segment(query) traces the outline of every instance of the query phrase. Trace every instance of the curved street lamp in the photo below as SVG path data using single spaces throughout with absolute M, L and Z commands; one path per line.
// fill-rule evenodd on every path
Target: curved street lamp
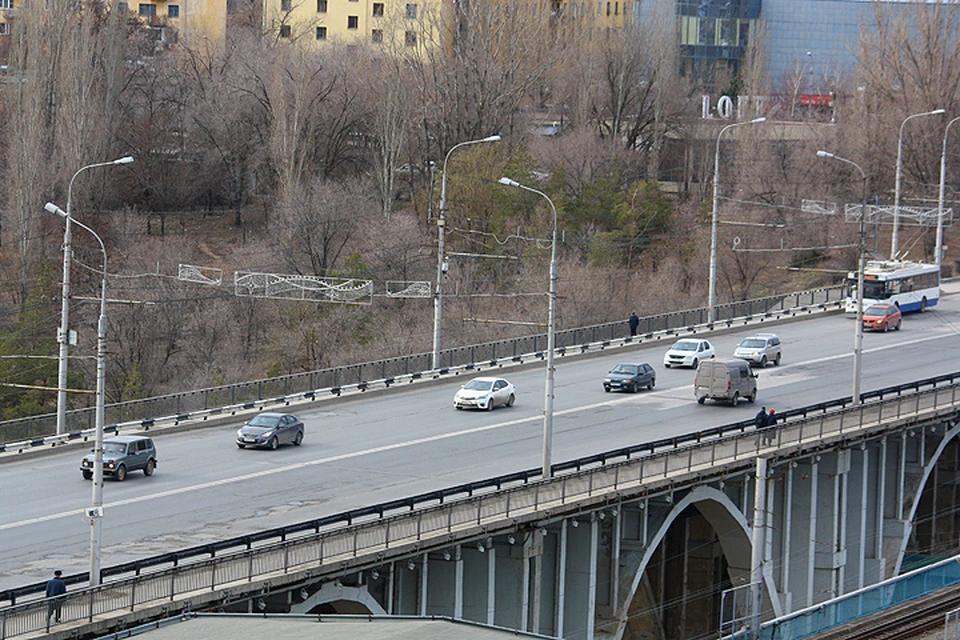
M 947 143 L 949 131 L 952 124 L 960 120 L 960 116 L 951 120 L 946 126 L 943 138 L 940 173 L 937 226 L 935 253 L 935 263 L 939 268 L 941 264 L 943 249 L 943 215 L 945 191 L 946 164 L 947 158 Z
M 854 366 L 852 398 L 855 404 L 860 402 L 861 361 L 863 328 L 863 297 L 865 262 L 865 222 L 867 210 L 867 176 L 860 165 L 850 160 L 826 151 L 818 150 L 817 157 L 834 159 L 852 165 L 860 172 L 863 183 L 862 204 L 859 228 L 857 300 L 857 306 L 854 351 Z
M 725 132 L 736 127 L 765 122 L 766 117 L 760 117 L 750 121 L 735 123 L 723 127 L 717 135 L 716 144 L 713 189 L 713 195 L 711 229 L 711 244 L 709 278 L 708 309 L 708 324 L 712 324 L 714 320 L 714 310 L 716 302 L 717 264 L 718 203 L 719 192 L 720 141 Z
M 97 366 L 95 425 L 95 438 L 93 480 L 91 507 L 87 514 L 91 520 L 90 556 L 90 565 L 89 574 L 90 586 L 100 585 L 100 560 L 103 494 L 103 452 L 106 341 L 107 322 L 106 313 L 107 287 L 107 256 L 104 244 L 100 236 L 88 226 L 77 220 L 71 221 L 91 233 L 99 243 L 102 254 L 103 272 L 102 270 L 100 313 L 98 325 L 97 353 L 96 358 Z M 64 219 L 69 226 L 71 220 L 69 214 L 50 202 L 44 205 L 45 210 Z
M 930 111 L 914 114 L 909 116 L 903 120 L 900 126 L 898 140 L 898 147 L 896 171 L 894 214 L 890 259 L 894 260 L 898 259 L 899 247 L 898 248 L 899 222 L 899 208 L 901 188 L 902 160 L 902 143 L 904 126 L 909 120 L 924 116 L 944 114 L 946 111 L 941 108 Z
M 69 315 L 70 273 L 72 258 L 71 208 L 72 202 L 72 189 L 75 180 L 80 173 L 88 169 L 107 166 L 128 164 L 134 162 L 134 158 L 130 156 L 125 156 L 112 161 L 89 164 L 82 167 L 73 174 L 68 187 L 67 209 L 64 215 L 66 221 L 65 226 L 63 248 L 64 255 L 63 266 L 61 321 L 57 338 L 59 343 L 58 366 L 58 386 L 56 432 L 59 436 L 67 431 L 65 423 L 69 343 Z
M 493 135 L 485 138 L 461 142 L 450 148 L 445 157 L 442 170 L 440 207 L 437 221 L 438 231 L 438 257 L 436 283 L 434 297 L 434 320 L 432 362 L 433 371 L 440 369 L 440 344 L 442 301 L 442 284 L 446 269 L 446 263 L 444 254 L 445 236 L 445 221 L 447 209 L 446 194 L 447 174 L 446 170 L 448 161 L 453 151 L 463 146 L 489 142 L 495 142 L 501 140 L 501 136 Z
M 550 205 L 553 216 L 553 226 L 551 250 L 548 323 L 547 362 L 544 407 L 543 440 L 542 474 L 544 478 L 552 478 L 551 457 L 552 444 L 555 371 L 554 362 L 556 315 L 557 283 L 558 276 L 556 259 L 558 224 L 556 207 L 551 199 L 544 192 L 521 184 L 507 177 L 501 177 L 498 182 L 504 185 L 519 188 L 541 196 L 547 200 Z

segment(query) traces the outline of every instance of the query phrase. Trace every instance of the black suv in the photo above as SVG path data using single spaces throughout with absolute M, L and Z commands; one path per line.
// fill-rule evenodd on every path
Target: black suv
M 157 465 L 157 454 L 155 446 L 151 438 L 140 436 L 116 436 L 103 440 L 103 470 L 104 476 L 110 476 L 122 482 L 130 471 L 141 470 L 147 476 L 152 475 Z M 84 480 L 93 478 L 95 454 L 91 453 L 85 456 L 81 462 L 80 469 Z

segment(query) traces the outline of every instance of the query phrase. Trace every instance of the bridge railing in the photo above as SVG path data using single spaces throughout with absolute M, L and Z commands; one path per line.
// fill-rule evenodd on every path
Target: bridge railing
M 104 423 L 109 434 L 124 426 L 146 428 L 162 423 L 183 421 L 200 415 L 214 417 L 256 408 L 260 404 L 310 400 L 323 394 L 339 394 L 348 390 L 364 390 L 378 381 L 380 386 L 389 386 L 397 382 L 470 370 L 482 365 L 544 357 L 547 344 L 546 333 L 448 349 L 441 351 L 439 370 L 432 369 L 430 352 L 208 388 L 106 405 Z M 706 325 L 706 308 L 647 316 L 641 319 L 637 338 L 630 339 L 625 321 L 556 331 L 556 352 L 561 355 L 572 349 L 589 350 L 590 345 L 635 342 Z M 731 326 L 737 320 L 805 310 L 812 307 L 842 308 L 846 287 L 836 286 L 719 305 L 713 327 Z M 56 434 L 56 413 L 0 422 L 0 451 L 40 445 Z M 95 426 L 95 409 L 89 408 L 67 411 L 65 439 L 78 439 L 92 432 Z
M 960 372 L 948 383 L 939 377 L 928 385 L 910 384 L 917 388 L 863 404 L 812 411 L 781 424 L 776 433 L 776 444 L 767 444 L 745 422 L 662 441 L 658 446 L 640 445 L 588 461 L 554 466 L 557 476 L 529 483 L 533 470 L 458 487 L 459 498 L 440 492 L 365 508 L 301 524 L 109 568 L 103 574 L 117 577 L 97 587 L 71 591 L 64 597 L 62 624 L 78 624 L 112 612 L 129 611 L 158 603 L 178 601 L 204 592 L 211 599 L 232 588 L 293 573 L 329 567 L 329 572 L 342 571 L 344 567 L 380 563 L 387 553 L 399 555 L 471 540 L 484 540 L 488 532 L 525 522 L 538 522 L 546 510 L 553 514 L 591 508 L 641 495 L 651 495 L 701 481 L 705 475 L 752 464 L 757 455 L 775 454 L 779 447 L 816 446 L 858 436 L 871 429 L 880 431 L 885 423 L 902 419 L 916 420 L 959 411 Z M 37 599 L 0 609 L 0 639 L 44 630 L 48 601 Z M 15 597 L 44 592 L 40 584 L 3 592 L 0 596 L 13 602 Z M 75 584 L 89 577 L 81 574 L 69 578 Z M 233 541 L 233 550 L 224 545 Z
M 794 640 L 819 634 L 831 628 L 860 619 L 888 608 L 896 606 L 951 585 L 960 584 L 960 554 L 903 574 L 869 587 L 864 588 L 825 602 L 808 607 L 777 619 L 760 624 L 759 639 L 764 640 Z M 735 633 L 723 636 L 727 640 L 744 640 L 752 637 L 748 629 L 743 628 Z M 747 620 L 741 620 L 742 626 L 746 626 Z

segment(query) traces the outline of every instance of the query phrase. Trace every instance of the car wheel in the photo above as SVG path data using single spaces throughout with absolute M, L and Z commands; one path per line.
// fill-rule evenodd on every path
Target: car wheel
M 237 447 L 241 449 L 245 449 L 245 445 L 240 443 L 237 443 Z
M 151 458 L 147 463 L 143 470 L 144 475 L 149 477 L 154 473 L 155 467 L 155 461 Z
M 631 383 L 627 389 L 630 393 L 636 393 L 638 389 L 636 383 Z
M 604 386 L 604 391 L 608 393 L 611 392 L 611 388 L 607 386 Z
M 455 405 L 455 408 L 458 410 L 463 410 L 463 407 L 460 405 Z
M 774 366 L 779 366 L 781 362 L 781 354 L 778 353 L 775 358 L 774 361 Z
M 93 476 L 93 472 L 89 470 L 82 470 L 82 477 L 86 480 L 91 480 Z
M 648 389 L 651 390 L 655 387 L 655 378 L 651 378 L 651 379 L 647 386 Z
M 767 365 L 767 359 L 765 355 L 761 357 L 759 364 L 760 369 L 761 368 L 765 368 Z
M 923 297 L 921 301 L 920 310 L 921 314 L 927 310 L 928 302 L 926 298 L 927 297 Z
M 748 398 L 749 402 L 751 403 L 755 403 L 757 396 L 757 391 L 758 390 L 754 389 Z
M 899 331 L 900 329 L 902 320 L 898 320 L 898 321 L 895 327 L 894 328 L 895 331 Z
M 739 393 L 735 391 L 732 398 L 730 402 L 733 407 L 737 407 L 739 400 Z
M 487 411 L 493 411 L 495 407 L 495 402 L 493 397 L 490 397 L 488 401 L 486 408 Z
M 514 405 L 515 401 L 515 395 L 511 394 L 508 400 L 506 405 L 507 407 L 511 407 Z
M 279 444 L 278 439 L 275 435 L 270 441 L 269 440 L 268 446 L 271 450 L 275 450 L 277 449 Z
M 668 369 L 671 368 L 671 365 L 667 363 L 664 363 L 664 367 Z
M 705 403 L 705 397 L 698 397 L 697 400 L 698 404 L 702 404 L 701 405 Z
M 302 444 L 303 438 L 304 436 L 303 431 L 299 431 L 296 436 L 293 442 L 294 446 L 299 446 Z
M 695 358 L 692 363 L 692 368 L 697 369 L 698 367 L 699 362 L 698 359 Z
M 124 481 L 127 475 L 127 471 L 125 466 L 121 464 L 117 469 L 115 473 L 115 479 L 120 482 Z
M 882 331 L 885 333 L 887 333 L 889 329 L 889 323 L 886 323 L 885 321 Z

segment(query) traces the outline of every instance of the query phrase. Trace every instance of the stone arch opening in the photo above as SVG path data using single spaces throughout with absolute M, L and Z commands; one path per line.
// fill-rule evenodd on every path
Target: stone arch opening
M 626 605 L 622 609 L 618 637 L 624 640 L 681 640 L 711 636 L 719 629 L 721 597 L 723 590 L 749 581 L 751 545 L 750 529 L 744 516 L 723 492 L 709 487 L 698 487 L 674 506 L 645 546 Z

